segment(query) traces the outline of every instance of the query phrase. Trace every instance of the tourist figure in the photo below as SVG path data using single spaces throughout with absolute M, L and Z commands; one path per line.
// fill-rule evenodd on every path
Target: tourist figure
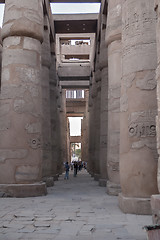
M 78 164 L 75 160 L 74 165 L 74 177 L 76 177 L 77 176 Z
M 69 171 L 70 167 L 67 161 L 65 164 L 65 175 L 64 179 L 69 179 Z

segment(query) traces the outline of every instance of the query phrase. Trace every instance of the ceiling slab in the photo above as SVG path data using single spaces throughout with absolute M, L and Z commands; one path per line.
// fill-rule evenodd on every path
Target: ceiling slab
M 97 29 L 97 24 L 98 14 L 53 14 L 53 16 L 55 27 L 55 32 L 58 33 L 95 33 Z
M 102 1 L 100 0 L 50 0 L 51 3 L 99 3 Z
M 51 3 L 99 3 L 102 1 L 100 0 L 50 0 Z M 0 0 L 0 3 L 5 3 L 5 0 Z

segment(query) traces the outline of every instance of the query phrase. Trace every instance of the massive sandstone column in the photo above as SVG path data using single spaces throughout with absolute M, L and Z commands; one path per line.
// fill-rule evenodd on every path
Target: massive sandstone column
M 51 153 L 51 125 L 50 104 L 50 75 L 51 57 L 50 36 L 50 29 L 48 17 L 46 14 L 44 17 L 44 39 L 42 45 L 42 69 L 41 73 L 42 83 L 42 125 L 43 141 L 42 147 L 43 155 L 42 168 L 42 172 L 43 180 L 46 182 L 47 186 L 52 186 L 53 184 L 52 167 L 53 169 L 53 161 Z
M 58 77 L 56 73 L 56 65 L 55 46 L 54 48 L 55 43 L 54 41 L 51 45 L 51 58 L 50 77 L 50 106 L 51 124 L 51 143 L 52 161 L 52 175 L 54 176 L 54 180 L 57 180 L 58 178 L 58 161 L 60 161 L 59 148 L 60 150 L 60 125 L 58 113 L 58 107 L 57 98 L 58 92 L 57 94 L 58 89 L 56 86 Z
M 120 191 L 119 165 L 119 157 L 120 135 L 120 100 L 121 78 L 122 74 L 121 65 L 122 60 L 121 51 L 121 4 L 122 0 L 109 0 L 108 3 L 107 30 L 106 28 L 106 43 L 108 47 L 108 130 L 107 153 L 107 171 L 108 175 L 107 188 L 107 193 L 111 195 L 117 195 Z
M 89 149 L 88 142 L 88 129 L 89 121 L 88 104 L 89 94 L 89 90 L 85 90 L 85 95 L 86 105 L 84 115 L 82 120 L 81 121 L 81 157 L 83 162 L 88 162 L 88 147 Z
M 107 138 L 108 130 L 107 126 L 108 122 L 108 51 L 105 42 L 105 33 L 106 29 L 101 29 L 101 37 L 100 52 L 100 56 L 99 63 L 101 74 L 101 88 L 100 117 L 100 149 L 99 154 L 100 170 L 100 174 L 99 185 L 102 186 L 106 186 L 107 176 Z M 102 16 L 103 19 L 101 28 L 102 27 L 104 21 L 106 24 L 106 17 L 107 16 L 103 15 Z
M 159 193 L 160 193 L 160 0 L 155 0 L 155 10 L 157 13 L 157 26 L 156 31 L 157 49 L 157 69 L 156 73 L 157 85 L 157 98 L 158 110 L 158 114 L 156 123 L 157 133 L 157 148 L 159 157 L 158 160 L 158 169 L 157 173 L 158 187 Z M 151 199 L 152 215 L 153 223 L 156 224 L 160 224 L 160 194 L 158 194 L 157 195 L 153 195 Z
M 66 91 L 65 89 L 61 89 L 61 100 L 60 115 L 60 119 L 61 133 L 60 131 L 61 137 L 60 136 L 61 144 L 61 163 L 66 163 L 64 162 L 68 161 L 67 150 L 67 125 L 66 108 Z
M 3 46 L 2 75 L 2 79 L 0 99 L 0 184 L 0 191 L 2 196 L 16 196 L 20 197 L 41 195 L 46 193 L 46 185 L 38 182 L 42 180 L 42 111 L 41 107 L 42 103 L 41 84 L 41 44 L 43 40 L 43 13 L 42 0 L 5 0 L 5 6 L 4 23 L 2 31 Z
M 154 11 L 154 5 L 153 1 L 147 0 L 122 0 L 122 51 L 123 55 L 122 68 L 123 70 L 121 96 L 121 110 L 120 133 L 120 178 L 122 193 L 119 197 L 119 205 L 124 212 L 140 214 L 146 214 L 150 213 L 150 196 L 155 193 L 157 193 L 157 162 L 156 139 L 155 117 L 157 114 L 156 89 L 155 71 L 156 65 L 155 25 L 156 17 Z
M 91 175 L 91 176 L 95 176 L 95 174 L 99 174 L 99 171 L 98 161 L 96 166 L 96 152 L 95 148 L 96 142 L 96 131 L 95 126 L 96 108 L 96 103 L 95 105 L 97 93 L 95 77 L 95 72 L 93 72 L 93 75 L 91 80 L 90 91 L 89 108 L 89 155 L 88 170 Z M 98 175 L 96 175 L 97 177 L 98 179 Z
M 2 44 L 2 40 L 1 33 L 2 29 L 0 27 L 0 84 L 1 82 L 1 77 L 2 63 L 2 48 L 3 50 Z M 0 85 L 1 87 L 1 83 Z
M 92 76 L 90 80 L 89 95 L 89 103 L 88 107 L 89 115 L 89 130 L 88 134 L 89 138 L 88 149 L 88 158 L 87 169 L 89 173 L 90 173 L 92 177 L 93 176 L 94 168 L 94 160 L 93 162 L 94 156 L 93 150 L 94 148 L 94 120 L 93 122 L 94 116 L 94 112 L 93 95 L 93 86 L 94 86 L 93 82 L 93 78 Z

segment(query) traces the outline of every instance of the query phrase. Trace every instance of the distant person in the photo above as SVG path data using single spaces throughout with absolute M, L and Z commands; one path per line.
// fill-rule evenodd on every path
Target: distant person
M 78 176 L 77 175 L 78 168 L 78 164 L 75 160 L 74 165 L 74 177 Z
M 69 179 L 69 171 L 70 167 L 67 161 L 65 164 L 65 175 L 64 179 Z

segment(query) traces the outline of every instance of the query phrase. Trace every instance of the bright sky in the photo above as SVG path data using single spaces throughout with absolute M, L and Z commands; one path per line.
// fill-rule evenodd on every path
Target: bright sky
M 70 127 L 70 136 L 80 136 L 81 134 L 81 121 L 82 117 L 69 117 Z
M 73 13 L 97 13 L 99 12 L 100 4 L 98 3 L 51 3 L 51 8 L 53 13 L 57 14 L 67 13 L 65 14 Z M 4 8 L 5 4 L 0 4 L 0 26 L 2 26 L 3 18 Z
M 65 13 L 69 14 L 70 13 L 97 13 L 99 12 L 100 4 L 98 3 L 71 3 L 73 4 L 69 3 L 53 3 L 51 4 L 52 12 L 58 14 Z

